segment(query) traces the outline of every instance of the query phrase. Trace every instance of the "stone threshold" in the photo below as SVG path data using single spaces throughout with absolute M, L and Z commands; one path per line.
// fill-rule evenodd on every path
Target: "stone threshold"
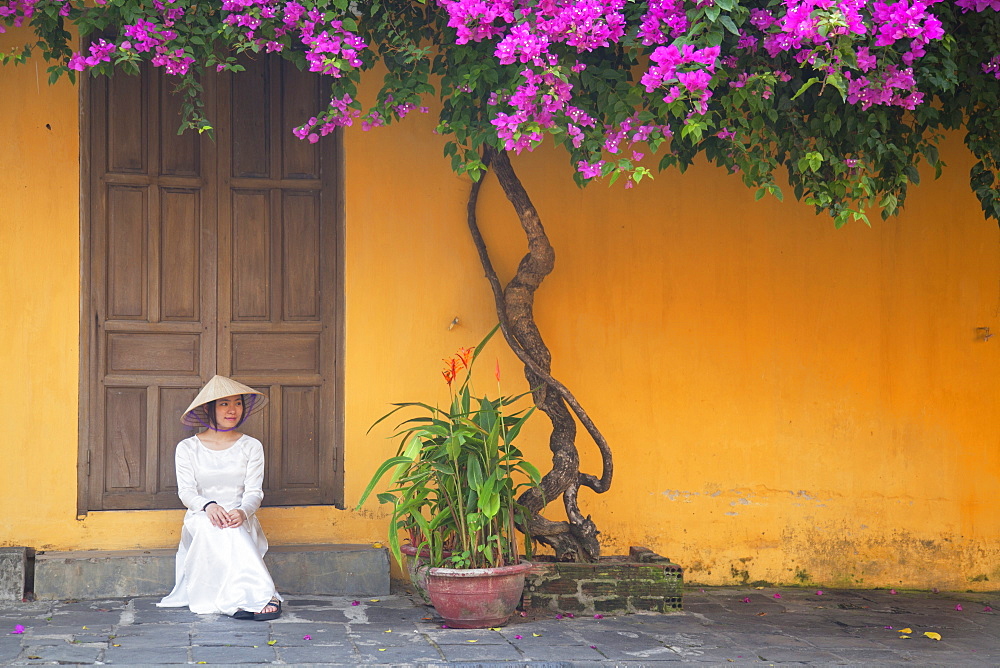
M 174 584 L 175 549 L 152 550 L 82 551 L 48 551 L 35 554 L 32 569 L 30 559 L 20 582 L 22 592 L 27 583 L 29 570 L 34 572 L 33 594 L 39 600 L 94 599 L 167 594 Z M 297 594 L 313 594 L 339 596 L 380 596 L 389 594 L 389 559 L 387 548 L 353 544 L 308 544 L 304 545 L 272 545 L 264 558 L 279 591 Z M 13 582 L 9 588 L 13 591 L 18 585 Z M 8 569 L 3 561 L 4 576 Z M 10 579 L 18 580 L 14 573 Z

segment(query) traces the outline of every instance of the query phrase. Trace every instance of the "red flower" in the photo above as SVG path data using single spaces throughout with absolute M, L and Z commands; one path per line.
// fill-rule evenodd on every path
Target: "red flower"
M 471 348 L 465 348 L 459 347 L 457 354 L 457 361 L 461 364 L 460 368 L 467 369 L 469 368 L 469 366 L 473 349 Z
M 443 376 L 449 386 L 450 387 L 457 374 L 458 366 L 458 360 L 455 358 L 452 358 L 443 360 L 446 366 L 442 373 Z

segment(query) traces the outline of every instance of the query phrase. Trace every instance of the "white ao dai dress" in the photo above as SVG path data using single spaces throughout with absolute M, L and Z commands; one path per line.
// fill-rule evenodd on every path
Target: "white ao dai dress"
M 264 453 L 262 444 L 256 439 L 244 434 L 229 449 L 211 450 L 196 436 L 181 441 L 176 448 L 175 460 L 179 498 L 188 509 L 185 515 L 176 559 L 174 590 L 157 604 L 162 607 L 189 607 L 193 613 L 233 615 L 237 610 L 260 612 L 276 594 L 273 581 L 263 561 L 268 544 L 256 515 L 263 498 Z M 203 508 L 210 501 L 215 501 L 228 512 L 236 508 L 242 509 L 248 519 L 239 527 L 219 529 L 212 524 Z

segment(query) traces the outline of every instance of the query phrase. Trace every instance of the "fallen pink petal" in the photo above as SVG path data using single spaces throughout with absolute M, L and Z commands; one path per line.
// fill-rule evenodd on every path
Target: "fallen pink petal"
M 603 619 L 603 615 L 601 614 L 595 614 L 594 617 L 596 619 Z
M 890 595 L 896 595 L 897 593 L 898 592 L 894 589 L 890 589 L 889 592 Z
M 596 651 L 597 647 L 596 645 L 591 645 L 590 647 L 591 649 L 595 649 Z
M 574 614 L 572 613 L 566 613 L 565 617 L 566 616 L 568 618 L 574 618 Z
M 515 639 L 522 639 L 523 636 L 519 635 L 515 635 L 514 638 Z
M 750 603 L 751 601 L 749 597 L 744 597 L 742 600 L 743 603 Z
M 356 600 L 355 600 L 351 602 L 352 607 L 353 606 L 357 606 L 360 605 L 360 601 Z
M 781 599 L 782 597 L 780 593 L 775 593 L 773 596 L 774 599 Z
M 890 625 L 886 625 L 888 626 L 884 626 L 884 629 L 889 630 L 893 630 L 893 627 Z
M 563 619 L 563 615 L 559 614 L 556 614 L 555 617 L 555 619 L 559 620 Z
M 310 640 L 312 639 L 310 635 L 306 634 L 308 635 L 304 635 L 302 639 L 305 640 Z
M 823 591 L 822 590 L 819 590 L 815 592 L 817 596 L 821 596 L 823 595 Z
M 14 630 L 10 633 L 13 634 L 21 634 L 25 633 L 25 627 L 20 624 L 16 624 Z
M 442 624 L 440 628 L 445 629 L 449 628 L 450 627 L 446 624 Z
M 993 610 L 991 606 L 987 605 L 985 606 L 984 607 L 983 612 L 992 612 Z
M 962 611 L 963 609 L 962 605 L 960 604 L 956 604 L 954 609 L 957 611 Z

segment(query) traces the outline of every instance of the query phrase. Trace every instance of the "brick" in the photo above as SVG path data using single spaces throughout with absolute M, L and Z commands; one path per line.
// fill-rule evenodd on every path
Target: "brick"
M 568 563 L 538 562 L 535 572 L 527 578 L 524 606 L 567 612 L 619 613 L 646 610 L 673 612 L 681 609 L 683 574 L 680 567 L 665 560 L 652 560 L 642 563 L 624 561 L 620 558 L 611 557 L 596 563 Z

